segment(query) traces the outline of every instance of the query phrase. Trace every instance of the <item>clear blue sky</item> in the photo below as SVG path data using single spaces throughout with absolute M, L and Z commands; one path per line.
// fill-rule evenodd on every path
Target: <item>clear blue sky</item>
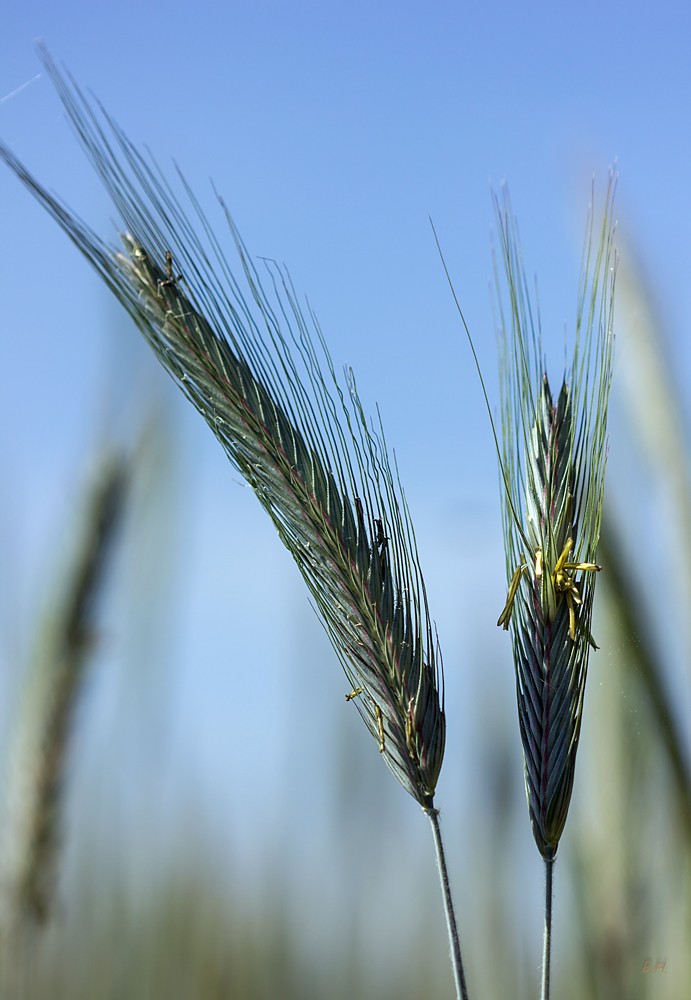
M 27 1 L 3 5 L 0 21 L 0 135 L 43 183 L 59 194 L 104 237 L 113 237 L 109 206 L 70 132 L 34 50 L 38 36 L 84 87 L 91 88 L 136 144 L 147 143 L 165 167 L 174 157 L 222 230 L 207 178 L 224 194 L 251 252 L 283 260 L 319 318 L 336 364 L 352 364 L 366 409 L 378 402 L 416 522 L 424 570 L 445 656 L 449 688 L 450 750 L 456 751 L 455 720 L 462 718 L 463 666 L 479 655 L 498 658 L 511 694 L 508 642 L 493 628 L 504 590 L 495 458 L 478 382 L 436 251 L 427 215 L 432 216 L 495 399 L 494 339 L 489 295 L 491 206 L 488 180 L 509 182 L 529 272 L 538 272 L 548 350 L 561 366 L 564 323 L 573 331 L 581 242 L 593 173 L 601 205 L 609 168 L 616 159 L 620 176 L 616 215 L 636 246 L 656 290 L 677 372 L 690 371 L 691 249 L 691 10 L 687 3 L 549 3 L 263 2 L 105 4 Z M 146 365 L 134 332 L 129 333 L 92 272 L 8 171 L 0 170 L 0 290 L 4 369 L 0 442 L 3 472 L 2 541 L 21 586 L 2 601 L 28 607 L 42 581 L 42 554 L 50 547 L 109 388 L 109 374 L 128 379 L 127 363 Z M 180 641 L 182 687 L 196 700 L 207 738 L 188 737 L 202 760 L 223 761 L 233 738 L 223 711 L 229 651 L 273 662 L 283 654 L 298 662 L 304 642 L 318 659 L 331 657 L 295 576 L 257 505 L 232 483 L 224 457 L 200 421 L 181 409 L 176 424 L 199 493 L 183 501 L 189 519 L 179 536 L 190 593 L 180 601 L 193 618 L 197 638 Z M 242 637 L 254 601 L 270 587 L 280 628 L 256 641 Z M 249 553 L 261 552 L 263 572 L 238 585 L 234 567 Z M 275 665 L 276 719 L 295 684 Z M 332 662 L 324 704 L 345 685 Z

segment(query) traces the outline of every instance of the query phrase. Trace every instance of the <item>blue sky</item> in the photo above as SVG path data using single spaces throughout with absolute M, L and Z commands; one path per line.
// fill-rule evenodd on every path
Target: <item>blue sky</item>
M 562 365 L 564 324 L 573 331 L 581 245 L 593 174 L 600 206 L 614 159 L 620 174 L 616 214 L 651 281 L 666 329 L 669 357 L 681 383 L 691 361 L 691 246 L 688 239 L 691 199 L 691 10 L 684 3 L 497 3 L 271 2 L 207 4 L 121 2 L 115 5 L 23 0 L 0 13 L 0 136 L 47 187 L 57 192 L 101 235 L 112 239 L 111 209 L 74 139 L 35 52 L 33 39 L 41 36 L 54 57 L 95 93 L 136 144 L 147 143 L 165 169 L 174 158 L 222 231 L 208 179 L 222 192 L 252 253 L 283 260 L 318 316 L 337 366 L 352 364 L 366 409 L 379 405 L 414 517 L 432 608 L 444 650 L 449 692 L 450 756 L 459 755 L 478 667 L 511 686 L 508 641 L 493 627 L 504 593 L 496 464 L 478 379 L 434 244 L 428 216 L 432 216 L 495 402 L 496 364 L 489 291 L 491 202 L 489 184 L 508 179 L 529 272 L 539 275 L 543 327 L 557 376 Z M 4 366 L 0 444 L 3 469 L 2 540 L 17 585 L 3 584 L 4 618 L 19 636 L 43 590 L 46 552 L 52 552 L 94 432 L 140 386 L 166 385 L 86 264 L 8 171 L 0 172 L 0 291 Z M 226 661 L 232 654 L 271 680 L 262 739 L 278 747 L 293 723 L 294 669 L 309 649 L 310 662 L 330 661 L 319 695 L 319 733 L 334 724 L 345 682 L 311 613 L 296 573 L 252 497 L 235 483 L 223 455 L 199 419 L 176 400 L 169 401 L 184 488 L 173 533 L 182 583 L 176 584 L 178 689 L 187 707 L 178 713 L 178 737 L 203 773 L 223 771 L 229 752 L 237 762 L 250 722 L 244 717 L 229 725 L 224 706 L 233 695 Z M 286 777 L 269 750 L 250 783 L 255 788 Z M 272 606 L 272 629 L 254 620 L 252 608 L 261 600 Z M 242 689 L 253 701 L 261 694 L 250 669 L 243 670 Z

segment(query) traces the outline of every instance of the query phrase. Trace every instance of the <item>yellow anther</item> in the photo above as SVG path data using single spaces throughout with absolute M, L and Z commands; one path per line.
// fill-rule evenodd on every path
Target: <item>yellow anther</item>
M 557 573 L 558 574 L 562 572 L 566 564 L 569 553 L 573 547 L 573 540 L 570 536 L 566 542 L 563 550 L 558 560 L 554 571 L 553 578 L 556 584 Z
M 565 595 L 569 613 L 569 636 L 575 641 L 576 625 L 576 614 L 575 605 L 582 605 L 582 600 L 578 587 L 570 574 L 574 572 L 597 572 L 603 568 L 595 563 L 576 563 L 567 561 L 574 546 L 573 538 L 568 537 L 552 573 L 552 581 L 555 593 Z M 496 624 L 508 630 L 515 598 L 523 573 L 527 571 L 527 564 L 521 563 L 514 573 L 509 586 L 506 604 Z M 540 579 L 544 572 L 544 560 L 542 548 L 538 547 L 535 552 L 535 579 Z M 591 636 L 587 635 L 588 640 L 592 642 Z
M 383 716 L 381 709 L 378 705 L 375 705 L 375 711 L 379 734 L 379 750 L 382 755 L 385 751 L 385 738 Z
M 522 563 L 515 571 L 510 584 L 506 604 L 497 622 L 498 627 L 503 625 L 504 629 L 508 631 L 513 604 L 520 582 L 523 572 L 527 569 L 527 565 Z
M 600 571 L 602 567 L 593 563 L 567 563 L 568 556 L 573 546 L 573 539 L 569 537 L 558 560 L 552 577 L 556 592 L 565 593 L 569 614 L 569 633 L 571 640 L 575 641 L 576 621 L 574 604 L 582 605 L 582 600 L 577 586 L 569 572 L 587 571 L 594 572 Z
M 564 568 L 571 571 L 590 571 L 597 572 L 601 571 L 603 567 L 597 564 L 591 563 L 566 563 Z
M 415 743 L 414 708 L 414 701 L 412 697 L 408 702 L 408 707 L 405 718 L 405 724 L 406 744 L 412 756 L 417 757 L 417 751 Z
M 569 634 L 572 641 L 575 640 L 575 629 L 576 625 L 574 603 L 574 596 L 571 590 L 566 590 L 566 597 L 569 615 Z
M 363 693 L 363 687 L 358 687 L 354 689 L 349 693 L 345 697 L 347 702 L 351 701 L 359 695 Z

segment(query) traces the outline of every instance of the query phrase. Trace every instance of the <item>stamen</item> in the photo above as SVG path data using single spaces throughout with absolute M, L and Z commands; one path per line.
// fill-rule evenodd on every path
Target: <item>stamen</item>
M 377 705 L 375 705 L 375 710 L 379 733 L 379 750 L 381 754 L 385 753 L 385 738 L 383 718 L 381 708 Z
M 569 537 L 557 562 L 552 578 L 556 592 L 565 594 L 569 612 L 569 634 L 572 640 L 575 641 L 575 611 L 574 604 L 582 605 L 582 598 L 575 582 L 568 572 L 599 572 L 603 567 L 593 563 L 571 563 L 567 562 L 568 555 L 573 546 L 573 539 Z
M 503 625 L 504 629 L 508 631 L 514 599 L 520 583 L 523 572 L 527 569 L 527 565 L 522 563 L 515 571 L 510 584 L 506 604 L 497 622 L 497 626 Z

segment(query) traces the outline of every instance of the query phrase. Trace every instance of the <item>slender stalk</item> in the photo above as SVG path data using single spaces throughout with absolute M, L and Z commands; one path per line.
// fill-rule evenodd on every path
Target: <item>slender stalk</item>
M 123 457 L 106 451 L 100 459 L 79 519 L 79 533 L 72 553 L 38 633 L 36 650 L 26 672 L 25 684 L 15 713 L 16 729 L 12 737 L 9 765 L 4 784 L 6 803 L 0 857 L 0 933 L 10 932 L 13 925 L 46 923 L 54 906 L 64 799 L 65 772 L 76 707 L 95 644 L 96 608 L 126 500 L 128 471 Z
M 468 1000 L 467 990 L 461 954 L 459 937 L 453 905 L 438 815 L 438 810 L 430 808 L 425 810 L 429 817 L 433 832 L 446 918 L 449 936 L 452 964 L 454 972 L 457 1000 Z
M 542 987 L 541 1000 L 550 1000 L 550 975 L 551 947 L 553 878 L 554 856 L 545 857 L 545 924 L 543 954 Z

